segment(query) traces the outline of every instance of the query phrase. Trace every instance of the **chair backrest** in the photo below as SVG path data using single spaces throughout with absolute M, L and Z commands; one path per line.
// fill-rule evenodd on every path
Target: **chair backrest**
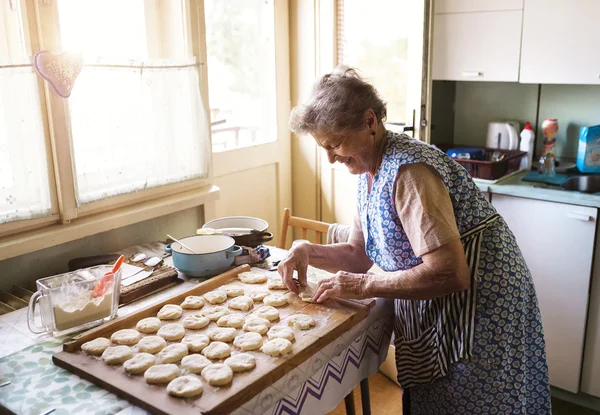
M 289 208 L 285 208 L 283 218 L 281 229 L 281 233 L 278 247 L 284 249 L 286 246 L 287 233 L 288 227 L 297 228 L 301 230 L 301 239 L 307 239 L 308 231 L 312 231 L 315 235 L 311 242 L 322 244 L 322 235 L 326 236 L 330 225 L 328 223 L 292 216 Z

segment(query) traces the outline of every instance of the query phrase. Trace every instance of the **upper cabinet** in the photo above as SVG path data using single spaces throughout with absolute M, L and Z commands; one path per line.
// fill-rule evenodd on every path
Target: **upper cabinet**
M 600 14 L 600 0 L 525 0 L 521 59 L 520 82 L 525 83 L 568 84 L 600 84 L 600 54 L 598 50 L 600 46 L 600 26 L 597 21 Z
M 437 0 L 435 4 L 432 74 L 434 80 L 483 81 L 497 81 L 516 82 L 519 78 L 519 66 L 522 20 L 522 1 L 512 0 Z

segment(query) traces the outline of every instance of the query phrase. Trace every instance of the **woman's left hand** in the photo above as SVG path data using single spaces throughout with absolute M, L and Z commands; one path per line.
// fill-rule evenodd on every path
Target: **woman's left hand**
M 369 275 L 352 273 L 342 271 L 338 271 L 336 274 L 328 278 L 320 280 L 312 298 L 313 301 L 320 303 L 329 298 L 338 298 L 359 299 L 366 298 L 366 282 Z

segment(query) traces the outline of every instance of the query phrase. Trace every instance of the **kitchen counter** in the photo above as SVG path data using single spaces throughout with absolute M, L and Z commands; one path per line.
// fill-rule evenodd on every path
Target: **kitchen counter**
M 596 193 L 592 194 L 565 190 L 558 186 L 548 185 L 540 183 L 525 181 L 521 179 L 528 173 L 525 171 L 508 177 L 495 183 L 474 179 L 475 182 L 482 192 L 488 192 L 494 194 L 513 196 L 561 203 L 600 208 L 600 193 Z

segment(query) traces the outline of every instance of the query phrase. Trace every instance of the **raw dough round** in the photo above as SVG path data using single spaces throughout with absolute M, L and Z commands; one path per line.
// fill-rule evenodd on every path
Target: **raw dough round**
M 219 318 L 216 325 L 223 327 L 227 327 L 240 328 L 244 326 L 245 320 L 245 316 L 242 314 L 228 314 L 230 315 L 225 315 Z
M 210 341 L 207 335 L 201 334 L 189 334 L 184 337 L 181 341 L 181 343 L 187 345 L 189 352 L 196 353 L 201 352 L 205 347 L 209 345 Z
M 213 341 L 230 342 L 234 339 L 237 334 L 237 330 L 235 328 L 227 327 L 218 327 L 210 330 L 208 334 L 209 338 Z
M 161 308 L 157 314 L 157 317 L 162 320 L 172 320 L 180 318 L 183 312 L 181 306 L 173 304 L 167 304 Z
M 243 287 L 234 285 L 230 286 L 227 286 L 223 287 L 228 297 L 232 298 L 244 295 L 244 291 Z
M 283 326 L 274 326 L 268 331 L 267 335 L 270 341 L 276 338 L 282 338 L 286 339 L 290 341 L 294 341 L 295 337 L 293 330 L 289 327 Z
M 281 278 L 276 277 L 274 278 L 269 278 L 268 280 L 267 287 L 272 290 L 287 290 L 287 288 L 283 282 Z
M 230 356 L 231 352 L 229 345 L 223 342 L 215 341 L 201 351 L 203 355 L 210 359 L 222 359 Z
M 256 290 L 258 291 L 253 291 L 249 293 L 248 294 L 249 297 L 252 298 L 253 301 L 258 302 L 262 301 L 264 298 L 270 294 L 270 292 L 265 290 Z
M 228 366 L 224 364 L 212 364 L 203 369 L 201 373 L 202 376 L 210 385 L 217 386 L 225 385 L 230 383 L 233 377 L 233 373 L 232 369 Z
M 265 305 L 272 306 L 276 307 L 285 306 L 288 302 L 286 295 L 275 293 L 277 294 L 273 294 L 269 295 L 262 300 Z
M 271 356 L 277 357 L 291 352 L 292 348 L 292 344 L 289 340 L 282 338 L 274 338 L 276 339 L 270 340 L 263 345 L 260 350 L 264 353 Z
M 288 325 L 295 328 L 302 330 L 307 330 L 315 325 L 315 321 L 311 316 L 304 314 L 294 314 L 288 318 Z
M 210 360 L 204 356 L 199 354 L 193 354 L 184 357 L 181 362 L 180 366 L 184 369 L 191 373 L 199 373 L 206 367 L 212 364 Z
M 111 342 L 109 339 L 101 337 L 95 339 L 82 344 L 81 349 L 84 353 L 88 355 L 97 356 L 102 355 L 103 352 L 110 346 Z
M 215 304 L 223 303 L 223 302 L 227 300 L 227 293 L 223 290 L 216 290 L 204 294 L 204 298 L 210 303 L 214 305 Z
M 159 352 L 167 346 L 165 339 L 159 336 L 148 336 L 141 339 L 137 346 L 137 347 L 140 352 L 155 354 Z
M 249 332 L 242 334 L 235 337 L 233 344 L 242 350 L 246 351 L 255 350 L 259 348 L 263 345 L 263 339 L 262 335 L 256 332 Z
M 154 355 L 147 353 L 139 353 L 132 358 L 124 362 L 123 367 L 126 372 L 136 375 L 144 373 L 148 369 L 155 364 L 156 359 Z
M 254 303 L 252 299 L 248 296 L 238 296 L 240 297 L 236 297 L 229 301 L 228 306 L 229 308 L 243 311 L 247 311 L 251 309 L 252 308 Z
M 262 273 L 248 272 L 243 272 L 238 275 L 238 277 L 242 283 L 253 284 L 258 284 L 263 283 L 267 281 L 267 279 L 266 275 Z
M 152 384 L 160 384 L 169 382 L 174 379 L 180 374 L 180 370 L 177 365 L 173 364 L 161 364 L 150 367 L 144 374 L 144 377 L 147 383 Z
M 176 363 L 180 361 L 184 357 L 188 355 L 188 347 L 186 344 L 178 343 L 174 343 L 169 345 L 160 351 L 157 356 L 157 362 L 161 364 Z
M 187 296 L 181 304 L 181 308 L 186 309 L 201 309 L 204 305 L 204 301 L 202 297 L 198 296 Z
M 183 320 L 183 324 L 184 328 L 188 329 L 197 330 L 201 329 L 207 326 L 210 322 L 210 320 L 198 313 L 186 316 Z
M 260 318 L 262 318 L 266 319 L 270 321 L 274 321 L 278 319 L 279 317 L 279 311 L 275 308 L 271 306 L 263 306 L 256 310 L 254 314 Z
M 202 394 L 203 390 L 203 385 L 200 379 L 195 376 L 188 375 L 178 377 L 170 382 L 167 386 L 167 392 L 168 394 L 176 397 L 187 398 L 195 396 Z
M 226 308 L 222 306 L 216 306 L 209 309 L 203 310 L 202 315 L 212 321 L 216 321 L 221 317 L 225 315 L 230 313 L 230 311 Z
M 113 365 L 120 364 L 129 359 L 133 356 L 133 350 L 128 346 L 121 345 L 117 346 L 108 347 L 102 354 L 102 358 L 106 364 Z
M 224 364 L 230 367 L 233 372 L 240 372 L 252 369 L 256 366 L 256 361 L 255 357 L 250 354 L 246 353 L 239 353 L 225 360 Z
M 244 330 L 250 332 L 255 332 L 261 334 L 265 334 L 268 330 L 270 323 L 268 320 L 258 317 L 248 318 L 243 327 Z
M 160 329 L 161 323 L 160 319 L 153 317 L 149 317 L 141 320 L 136 324 L 136 328 L 138 331 L 146 334 L 155 333 Z
M 314 303 L 313 299 L 312 301 L 312 296 L 310 293 L 306 292 L 301 292 L 300 295 L 299 294 L 301 300 L 305 302 Z
M 171 323 L 164 326 L 160 328 L 157 334 L 162 337 L 166 340 L 172 341 L 176 341 L 181 339 L 185 336 L 185 331 L 184 327 L 180 324 L 175 323 Z
M 113 343 L 125 345 L 132 345 L 136 344 L 140 340 L 141 336 L 137 330 L 133 329 L 123 329 L 115 332 L 111 335 L 111 340 Z

